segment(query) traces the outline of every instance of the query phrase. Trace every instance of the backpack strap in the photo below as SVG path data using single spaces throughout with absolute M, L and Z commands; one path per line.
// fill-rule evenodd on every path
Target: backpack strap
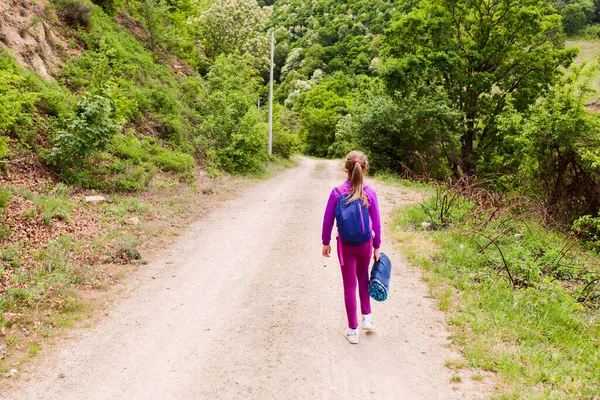
M 349 193 L 348 192 L 343 184 L 339 186 L 334 188 L 334 190 L 339 194 L 337 195 L 341 195 L 347 193 Z
M 334 188 L 334 189 L 338 194 L 339 195 L 346 194 L 344 193 L 349 193 L 348 189 L 347 191 L 345 185 L 341 185 L 339 186 Z M 364 190 L 370 187 L 367 186 L 365 185 L 363 186 L 363 190 Z

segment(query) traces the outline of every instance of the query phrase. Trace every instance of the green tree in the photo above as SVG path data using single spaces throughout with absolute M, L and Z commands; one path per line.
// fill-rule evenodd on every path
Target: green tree
M 235 173 L 257 172 L 264 168 L 263 162 L 267 155 L 267 128 L 265 123 L 261 121 L 256 106 L 258 98 L 258 85 L 259 79 L 256 71 L 252 66 L 252 58 L 248 55 L 242 57 L 234 54 L 218 56 L 207 77 L 209 89 L 200 102 L 202 120 L 199 125 L 197 141 L 204 142 L 208 152 L 214 152 L 216 163 L 230 172 Z
M 148 44 L 151 50 L 155 51 L 158 45 L 167 41 L 170 36 L 172 36 L 172 28 L 167 24 L 166 17 L 168 8 L 164 1 L 165 0 L 140 0 L 137 4 L 137 11 L 142 18 L 142 22 L 148 33 Z
M 584 214 L 596 215 L 600 207 L 600 118 L 597 114 L 589 112 L 584 108 L 591 92 L 591 83 L 597 72 L 597 65 L 590 65 L 576 68 L 537 104 L 529 108 L 527 116 L 517 112 L 509 105 L 508 112 L 502 116 L 500 125 L 505 134 L 505 139 L 511 149 L 512 164 L 518 166 L 518 177 L 528 194 L 534 194 L 543 199 L 548 214 L 556 221 L 567 223 Z
M 107 146 L 114 135 L 120 131 L 121 125 L 110 118 L 112 108 L 111 101 L 100 95 L 85 95 L 76 105 L 73 117 L 70 122 L 68 130 L 60 131 L 53 140 L 53 147 L 49 154 L 48 161 L 60 170 L 67 171 L 71 169 L 77 170 L 90 160 L 92 156 L 98 152 L 106 150 Z
M 565 32 L 570 35 L 574 34 L 584 27 L 587 23 L 587 19 L 584 11 L 582 6 L 579 4 L 573 3 L 575 4 L 570 4 L 563 8 L 561 13 L 563 18 L 562 21 Z
M 406 95 L 398 93 L 393 96 L 377 91 L 371 91 L 352 115 L 352 135 L 356 143 L 369 154 L 370 161 L 374 169 L 390 169 L 396 171 L 426 174 L 432 178 L 443 179 L 448 172 L 444 160 L 443 149 L 454 146 L 457 141 L 457 130 L 456 121 L 460 120 L 461 115 L 452 109 L 446 96 L 442 93 L 430 95 L 413 93 Z
M 564 40 L 561 34 L 561 18 L 545 0 L 502 0 L 495 2 L 484 0 L 423 0 L 408 14 L 399 16 L 385 33 L 384 51 L 388 61 L 381 71 L 390 89 L 406 93 L 414 91 L 416 86 L 425 85 L 431 93 L 446 93 L 453 108 L 462 115 L 459 125 L 461 129 L 459 148 L 446 149 L 455 175 L 476 175 L 479 164 L 484 162 L 487 150 L 496 144 L 498 137 L 497 120 L 506 106 L 507 96 L 512 96 L 516 111 L 522 111 L 532 104 L 552 86 L 561 75 L 561 68 L 570 64 L 578 51 L 574 49 L 564 49 Z
M 324 80 L 307 91 L 300 94 L 293 105 L 293 109 L 299 113 L 302 128 L 300 134 L 305 144 L 307 153 L 315 156 L 328 157 L 330 146 L 334 143 L 336 126 L 341 117 L 347 114 L 352 106 L 351 93 L 353 83 L 351 79 L 343 73 L 339 72 Z
M 255 67 L 267 67 L 269 57 L 269 39 L 265 32 L 266 24 L 270 14 L 270 8 L 261 8 L 255 0 L 217 0 L 204 12 L 198 17 L 190 21 L 200 26 L 200 40 L 203 49 L 209 59 L 214 60 L 221 54 L 231 54 L 235 52 L 251 55 L 254 59 Z

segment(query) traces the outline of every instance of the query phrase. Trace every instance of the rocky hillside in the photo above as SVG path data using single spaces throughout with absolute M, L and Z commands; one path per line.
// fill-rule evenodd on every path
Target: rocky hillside
M 10 50 L 19 64 L 32 70 L 47 80 L 53 80 L 55 76 L 59 74 L 62 65 L 61 56 L 58 50 L 67 48 L 67 43 L 60 32 L 60 25 L 53 14 L 48 9 L 48 1 L 42 0 L 35 2 L 31 2 L 24 0 L 6 0 L 0 4 L 0 47 Z

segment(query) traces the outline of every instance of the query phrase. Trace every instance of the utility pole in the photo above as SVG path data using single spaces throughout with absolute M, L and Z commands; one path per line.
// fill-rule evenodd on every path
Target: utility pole
M 274 32 L 271 32 L 271 42 L 270 65 L 270 80 L 269 99 L 269 103 L 268 126 L 268 153 L 272 155 L 272 125 L 273 103 L 273 81 L 274 59 Z

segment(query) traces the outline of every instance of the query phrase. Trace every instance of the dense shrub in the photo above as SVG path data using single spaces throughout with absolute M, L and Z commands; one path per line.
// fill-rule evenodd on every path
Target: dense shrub
M 600 25 L 588 25 L 583 28 L 579 33 L 581 36 L 592 39 L 592 40 L 596 40 L 600 38 Z
M 600 217 L 594 217 L 590 215 L 585 215 L 575 220 L 573 224 L 572 229 L 575 234 L 592 248 L 598 251 L 600 250 Z
M 59 132 L 53 140 L 53 145 L 48 158 L 50 164 L 61 170 L 81 167 L 91 156 L 97 152 L 105 150 L 110 140 L 120 129 L 120 125 L 110 118 L 111 105 L 108 99 L 99 95 L 86 95 L 76 104 L 74 115 L 69 124 L 68 130 Z
M 123 5 L 123 0 L 92 0 L 95 4 L 99 5 L 107 14 L 111 15 L 115 15 Z
M 272 143 L 272 153 L 288 159 L 299 150 L 300 144 L 300 140 L 297 132 L 299 128 L 297 119 L 294 113 L 283 107 L 275 107 L 273 112 Z
M 512 109 L 501 119 L 506 141 L 503 145 L 508 149 L 505 163 L 514 162 L 518 167 L 521 189 L 529 196 L 535 195 L 540 198 L 549 222 L 558 222 L 568 226 L 579 216 L 596 214 L 600 208 L 600 180 L 598 176 L 600 169 L 600 119 L 597 114 L 589 113 L 585 107 L 586 95 L 589 91 L 596 67 L 592 65 L 582 68 L 575 68 L 541 101 L 529 109 L 529 114 L 524 116 Z
M 264 171 L 264 163 L 267 153 L 267 130 L 265 124 L 258 125 L 258 113 L 254 110 L 250 110 L 242 119 L 230 137 L 228 145 L 217 150 L 217 155 L 220 165 L 227 171 L 235 174 L 256 173 Z
M 147 137 L 141 140 L 130 134 L 117 134 L 111 141 L 108 151 L 119 158 L 121 162 L 113 162 L 111 168 L 118 174 L 115 180 L 117 188 L 121 190 L 140 190 L 147 187 L 158 170 L 166 172 L 174 172 L 184 179 L 190 179 L 193 173 L 194 161 L 193 157 L 187 154 L 171 150 L 156 144 L 160 141 L 151 137 Z
M 74 26 L 81 25 L 79 26 L 87 27 L 90 25 L 91 19 L 91 8 L 85 1 L 81 0 L 59 0 L 57 3 L 58 7 L 61 11 L 61 15 L 64 21 L 68 24 Z
M 159 153 L 152 158 L 153 163 L 163 171 L 168 172 L 191 173 L 194 163 L 193 158 L 189 155 L 176 152 L 165 149 L 161 149 Z
M 587 22 L 585 14 L 583 8 L 580 4 L 568 4 L 562 11 L 562 22 L 564 29 L 567 34 L 571 35 L 577 32 L 583 28 Z
M 20 69 L 13 58 L 9 57 L 4 51 L 0 51 L 0 132 L 11 133 L 17 124 L 25 124 L 31 121 L 31 117 L 34 110 L 36 95 L 27 87 L 27 83 Z
M 138 164 L 144 161 L 148 161 L 149 155 L 143 143 L 134 136 L 130 134 L 126 135 L 121 134 L 117 134 L 111 141 L 109 148 L 110 152 L 121 159 L 128 160 L 133 164 Z

